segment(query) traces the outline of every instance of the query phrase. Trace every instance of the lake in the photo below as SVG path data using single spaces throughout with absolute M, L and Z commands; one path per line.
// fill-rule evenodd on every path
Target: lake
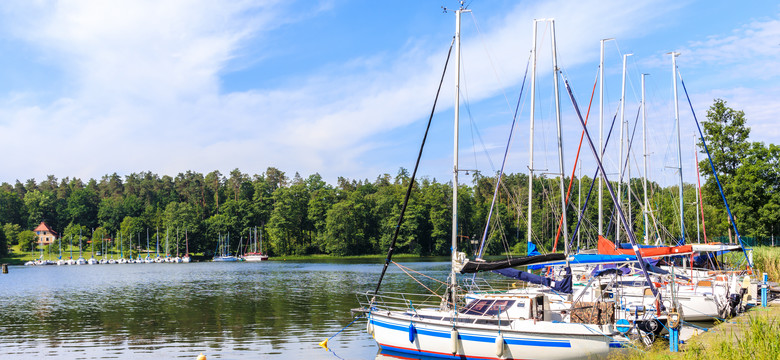
M 335 334 L 353 320 L 350 309 L 358 306 L 356 291 L 373 290 L 382 267 L 381 261 L 361 260 L 311 260 L 307 261 L 271 261 L 256 263 L 125 264 L 119 265 L 47 266 L 11 266 L 8 274 L 0 275 L 0 359 L 39 359 L 43 357 L 69 359 L 195 359 L 200 352 L 212 359 L 375 359 L 379 348 L 365 331 L 365 320 L 360 320 L 329 341 L 331 352 L 317 346 L 321 341 Z M 420 291 L 413 280 L 392 265 L 381 289 L 389 291 Z M 416 261 L 403 264 L 444 281 L 449 271 L 449 261 Z

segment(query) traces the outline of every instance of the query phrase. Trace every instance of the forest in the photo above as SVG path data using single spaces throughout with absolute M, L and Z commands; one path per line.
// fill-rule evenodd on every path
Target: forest
M 39 183 L 34 179 L 0 184 L 0 256 L 5 256 L 10 245 L 19 245 L 24 252 L 35 247 L 36 235 L 32 231 L 42 220 L 60 234 L 62 240 L 80 233 L 98 247 L 111 240 L 113 247 L 121 240 L 125 249 L 145 247 L 147 235 L 152 239 L 178 230 L 180 239 L 186 231 L 191 253 L 214 254 L 219 236 L 230 235 L 232 252 L 237 249 L 240 238 L 245 244 L 253 227 L 262 233 L 264 251 L 273 256 L 323 254 L 340 256 L 384 253 L 388 249 L 410 180 L 410 171 L 402 167 L 394 175 L 382 174 L 371 180 L 338 179 L 336 184 L 327 184 L 319 174 L 291 176 L 271 166 L 263 173 L 249 175 L 235 168 L 228 175 L 215 171 L 205 174 L 189 171 L 172 176 L 143 172 L 121 176 L 115 173 L 88 180 L 50 175 Z M 713 163 L 742 238 L 767 244 L 780 229 L 780 146 L 749 141 L 750 131 L 743 112 L 729 108 L 724 100 L 715 99 L 702 126 Z M 426 256 L 450 253 L 452 185 L 424 177 L 415 181 L 396 247 L 396 252 Z M 643 216 L 643 179 L 634 177 L 623 189 L 624 206 L 639 240 L 647 230 L 647 242 L 674 243 L 680 241 L 678 186 L 662 187 L 648 180 L 649 209 L 647 227 Z M 527 174 L 504 174 L 486 240 L 488 254 L 525 253 L 529 178 Z M 684 184 L 685 242 L 705 241 L 704 232 L 709 241 L 736 241 L 709 160 L 702 150 L 699 166 L 703 181 L 701 191 L 702 209 L 696 206 L 697 188 L 694 184 Z M 496 174 L 484 175 L 476 171 L 468 184 L 459 185 L 458 248 L 471 250 L 482 239 L 495 186 Z M 561 195 L 558 189 L 559 178 L 533 177 L 532 239 L 545 253 L 553 250 L 561 214 Z M 579 226 L 579 236 L 573 236 L 592 178 L 574 179 L 566 213 L 566 222 L 570 242 L 574 248 L 593 248 L 597 233 L 597 188 L 593 190 Z M 615 235 L 614 205 L 605 188 L 603 202 L 606 234 Z M 696 224 L 703 210 L 703 224 L 698 232 Z M 555 250 L 562 251 L 564 240 L 560 239 Z

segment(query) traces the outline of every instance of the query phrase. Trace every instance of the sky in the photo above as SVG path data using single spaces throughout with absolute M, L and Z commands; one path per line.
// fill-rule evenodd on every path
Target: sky
M 123 176 L 144 171 L 171 176 L 190 170 L 205 173 L 217 170 L 225 174 L 236 168 L 251 175 L 275 166 L 291 177 L 297 172 L 305 178 L 316 173 L 333 185 L 339 177 L 372 181 L 384 173 L 395 176 L 401 168 L 413 168 L 454 31 L 456 0 L 380 2 L 351 0 L 281 1 L 138 0 L 129 2 L 21 0 L 0 2 L 0 182 L 69 178 L 98 179 L 113 172 Z M 631 1 L 496 1 L 472 0 L 462 18 L 460 168 L 494 175 L 501 163 L 516 107 L 520 109 L 507 158 L 506 172 L 527 172 L 529 164 L 530 74 L 524 80 L 532 46 L 534 19 L 554 19 L 558 64 L 584 115 L 598 73 L 601 39 L 614 38 L 605 42 L 604 127 L 620 112 L 623 54 L 627 56 L 625 133 L 635 132 L 631 155 L 631 177 L 642 175 L 642 127 L 637 118 L 641 95 L 640 74 L 646 73 L 648 177 L 665 185 L 679 181 L 670 51 L 681 53 L 676 62 L 700 121 L 716 97 L 745 112 L 753 141 L 780 144 L 780 131 L 774 115 L 780 112 L 780 4 L 772 1 Z M 559 173 L 549 22 L 538 22 L 534 147 L 534 169 L 549 176 Z M 444 183 L 452 178 L 454 71 L 450 62 L 418 174 Z M 695 182 L 693 138 L 696 126 L 682 87 L 678 84 L 683 181 Z M 560 79 L 564 172 L 570 174 L 582 129 Z M 603 161 L 613 176 L 619 171 L 618 125 Z M 599 93 L 597 89 L 588 127 L 595 142 L 599 136 Z M 581 174 L 591 176 L 596 166 L 589 148 L 583 146 Z M 461 183 L 472 179 L 462 173 Z

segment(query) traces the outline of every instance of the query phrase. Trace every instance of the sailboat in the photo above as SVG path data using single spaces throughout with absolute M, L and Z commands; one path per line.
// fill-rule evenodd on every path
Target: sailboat
M 250 244 L 247 248 L 251 247 L 251 252 L 245 253 L 244 258 L 245 261 L 253 262 L 264 261 L 268 260 L 268 255 L 262 253 L 262 230 L 260 233 L 260 237 L 259 248 L 258 245 L 257 229 L 255 226 L 254 231 L 254 241 L 251 241 L 251 236 L 252 232 L 250 230 Z
M 146 241 L 147 243 L 146 252 L 147 254 L 144 260 L 145 263 L 152 263 L 153 261 L 149 254 L 149 232 L 147 227 L 147 237 Z
M 94 265 L 99 264 L 99 262 L 94 256 L 94 235 L 93 238 L 90 242 L 91 250 L 91 258 L 86 262 L 90 265 Z M 94 228 L 93 230 L 93 236 L 94 234 Z
M 179 231 L 177 227 L 176 232 L 176 257 L 172 259 L 174 263 L 181 263 L 182 261 L 182 260 L 179 253 Z
M 221 234 L 218 234 L 219 241 L 217 252 L 212 261 L 219 262 L 235 262 L 240 260 L 235 256 L 230 255 L 229 248 L 229 234 L 225 237 L 221 237 Z
M 66 262 L 67 265 L 75 265 L 77 261 L 73 260 L 73 250 L 72 237 L 72 233 L 69 237 L 70 245 L 69 247 L 70 251 L 70 256 L 68 260 Z
M 383 352 L 400 353 L 406 356 L 431 356 L 450 359 L 496 359 L 519 358 L 570 359 L 605 355 L 614 347 L 621 347 L 620 335 L 613 323 L 605 322 L 597 324 L 569 322 L 566 313 L 553 311 L 548 297 L 543 294 L 511 294 L 507 293 L 485 294 L 479 298 L 467 302 L 458 295 L 457 273 L 460 265 L 466 263 L 465 254 L 457 252 L 457 201 L 453 201 L 452 261 L 447 293 L 439 297 L 440 301 L 430 302 L 430 293 L 416 298 L 409 294 L 379 293 L 379 284 L 376 291 L 365 293 L 361 306 L 357 311 L 368 315 L 367 330 L 373 337 Z M 460 15 L 466 11 L 462 6 L 456 12 L 455 48 L 455 136 L 453 182 L 453 199 L 458 199 L 458 138 L 460 71 Z M 382 275 L 387 268 L 393 245 L 391 245 Z M 536 40 L 536 20 L 534 26 L 534 43 Z
M 160 249 L 159 238 L 159 228 L 157 228 L 156 231 L 156 256 L 154 260 L 155 263 L 162 263 L 163 261 L 162 257 L 160 256 L 159 247 Z
M 191 258 L 189 253 L 188 242 L 187 229 L 185 229 L 185 254 L 182 258 L 182 262 L 185 263 L 189 263 L 191 262 Z
M 56 263 L 56 265 L 62 265 L 66 264 L 66 261 L 62 259 L 62 246 L 61 241 L 62 241 L 61 237 L 58 237 L 59 249 L 59 254 L 58 259 Z

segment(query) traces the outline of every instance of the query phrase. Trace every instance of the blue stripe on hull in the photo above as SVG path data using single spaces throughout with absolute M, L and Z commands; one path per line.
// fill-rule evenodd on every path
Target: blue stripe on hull
M 527 338 L 504 337 L 505 342 L 509 345 L 534 346 L 544 347 L 567 348 L 571 348 L 571 343 L 567 340 L 537 339 Z M 491 336 L 485 336 L 466 334 L 461 333 L 459 338 L 463 341 L 467 341 L 489 343 L 495 343 L 497 337 Z M 451 335 L 447 332 L 431 330 L 417 327 L 416 330 L 418 335 L 422 335 L 449 339 Z M 372 319 L 371 322 L 376 326 L 404 332 L 408 332 L 408 327 L 398 325 Z
M 410 358 L 406 357 L 402 357 L 405 359 L 410 359 L 414 360 L 419 359 L 423 360 L 432 359 L 441 359 L 464 360 L 522 360 L 517 358 L 478 357 L 468 356 L 447 353 L 429 352 L 416 349 L 403 348 L 380 344 L 381 353 L 391 355 L 397 354 L 410 355 L 415 356 Z

